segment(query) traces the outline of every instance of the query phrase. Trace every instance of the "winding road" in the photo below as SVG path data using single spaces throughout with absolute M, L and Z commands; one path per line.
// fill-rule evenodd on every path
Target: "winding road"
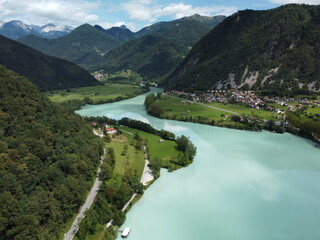
M 83 218 L 84 220 L 85 216 L 85 213 L 91 206 L 99 190 L 102 183 L 102 182 L 99 177 L 99 175 L 101 171 L 101 164 L 103 163 L 105 154 L 105 150 L 104 148 L 104 153 L 101 157 L 101 159 L 97 174 L 96 179 L 83 206 L 82 206 L 71 227 L 64 237 L 64 240 L 72 240 L 73 238 L 76 234 L 79 229 L 79 225 Z
M 101 157 L 101 159 L 97 174 L 96 179 L 84 204 L 81 208 L 72 225 L 68 232 L 64 235 L 64 240 L 72 240 L 76 234 L 79 229 L 79 225 L 81 221 L 85 218 L 85 213 L 91 206 L 99 190 L 102 183 L 102 181 L 99 177 L 99 175 L 101 171 L 101 165 L 103 162 L 106 151 L 104 148 L 104 153 Z M 148 166 L 149 162 L 148 160 L 148 156 L 146 151 L 146 147 L 144 144 L 145 161 L 146 159 L 144 170 L 142 174 L 141 180 L 140 182 L 144 185 L 145 185 L 153 179 L 152 173 Z M 128 201 L 122 209 L 123 212 L 128 208 L 130 204 L 136 196 L 138 194 L 134 193 L 130 200 Z M 93 129 L 93 133 L 98 136 L 102 138 L 104 135 L 102 134 L 98 134 L 100 133 Z M 112 220 L 106 224 L 106 228 L 110 227 L 112 224 Z M 131 135 L 133 135 L 132 133 L 121 129 L 121 131 L 125 132 Z

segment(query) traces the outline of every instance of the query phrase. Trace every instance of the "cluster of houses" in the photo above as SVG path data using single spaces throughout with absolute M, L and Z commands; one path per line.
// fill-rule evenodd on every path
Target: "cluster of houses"
M 102 79 L 108 77 L 108 74 L 101 70 L 101 71 L 96 72 L 92 75 L 99 81 L 102 81 Z
M 277 113 L 282 114 L 287 110 L 293 112 L 300 108 L 304 106 L 320 106 L 320 101 L 311 101 L 307 99 L 298 99 L 288 98 L 272 97 L 268 96 L 260 97 L 256 95 L 254 91 L 244 91 L 232 89 L 228 90 L 209 90 L 205 92 L 197 94 L 180 91 L 169 91 L 165 94 L 173 94 L 178 95 L 181 97 L 187 98 L 195 102 L 207 102 L 205 103 L 217 102 L 225 104 L 236 103 L 244 103 L 247 107 L 255 109 L 262 109 L 273 112 Z M 282 106 L 281 108 L 277 108 L 269 104 L 271 103 L 276 103 Z
M 98 129 L 103 132 L 105 131 L 108 134 L 112 135 L 117 133 L 117 130 L 115 128 L 111 127 L 106 123 L 103 123 L 102 126 L 103 128 L 102 129 L 100 128 Z M 97 127 L 100 125 L 96 122 L 91 122 L 91 124 L 93 127 Z

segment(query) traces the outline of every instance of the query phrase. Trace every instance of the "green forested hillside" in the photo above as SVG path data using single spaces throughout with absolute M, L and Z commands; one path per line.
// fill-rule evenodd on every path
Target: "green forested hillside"
M 320 63 L 319 59 L 320 49 L 320 6 L 300 5 L 291 4 L 267 11 L 257 11 L 249 10 L 241 11 L 229 17 L 216 27 L 206 36 L 196 44 L 190 53 L 178 67 L 167 79 L 164 85 L 174 88 L 204 89 L 215 88 L 240 88 L 296 90 L 302 89 L 314 91 L 320 89 Z
M 187 47 L 191 47 L 204 36 L 214 27 L 224 20 L 225 18 L 224 16 L 210 17 L 205 17 L 198 15 L 190 17 L 186 17 L 172 21 L 168 22 L 160 22 L 152 25 L 148 27 L 142 29 L 135 34 L 138 36 L 150 35 L 167 39 L 173 42 L 178 43 Z M 208 21 L 205 24 L 205 19 Z
M 120 42 L 112 36 L 105 32 L 97 29 L 89 24 L 85 24 L 80 26 L 67 35 L 66 36 L 54 39 L 46 39 L 30 35 L 24 38 L 22 38 L 18 41 L 40 51 L 49 55 L 54 56 L 68 60 L 78 64 L 84 67 L 89 68 L 96 65 L 102 57 L 107 52 L 111 49 L 116 47 L 120 45 Z
M 36 85 L 43 91 L 68 88 L 77 87 L 92 86 L 100 83 L 90 75 L 87 71 L 73 63 L 54 57 L 48 56 L 13 40 L 0 36 L 0 64 L 1 64 L 27 78 Z
M 204 36 L 214 27 L 224 20 L 225 16 L 206 17 L 198 15 L 195 15 L 190 17 L 186 17 L 172 21 L 166 22 L 160 22 L 147 27 L 143 29 L 136 33 L 136 36 L 152 35 L 158 37 L 164 38 L 187 47 L 191 47 Z
M 67 111 L 58 105 L 53 104 L 37 90 L 35 86 L 24 78 L 0 66 L 0 191 L 0 239 L 13 240 L 40 239 L 38 240 L 57 239 L 63 224 L 73 216 L 82 204 L 96 171 L 102 151 L 102 143 L 93 134 L 91 128 L 87 127 L 81 117 Z
M 119 27 L 113 27 L 109 29 L 104 29 L 100 26 L 98 25 L 93 26 L 98 30 L 103 31 L 112 36 L 116 39 L 122 43 L 132 40 L 136 38 L 135 33 L 128 29 L 124 25 Z
M 122 46 L 111 51 L 105 55 L 100 66 L 109 72 L 120 71 L 118 70 L 129 69 L 133 70 L 149 80 L 152 79 L 158 78 L 172 71 L 182 59 L 188 50 L 183 46 L 169 41 L 165 39 L 152 36 L 145 36 L 139 39 L 130 41 Z

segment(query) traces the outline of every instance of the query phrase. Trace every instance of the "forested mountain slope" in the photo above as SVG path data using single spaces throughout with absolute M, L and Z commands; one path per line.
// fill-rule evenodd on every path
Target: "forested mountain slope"
M 183 45 L 187 47 L 191 47 L 204 36 L 213 28 L 225 19 L 227 17 L 223 16 L 208 17 L 197 15 L 193 15 L 193 16 L 181 18 L 173 21 L 165 22 L 160 22 L 144 28 L 137 32 L 136 36 L 152 35 L 153 36 L 164 38 L 173 42 Z
M 54 56 L 68 60 L 78 64 L 84 67 L 89 68 L 96 65 L 96 64 L 109 50 L 114 48 L 120 45 L 120 41 L 119 41 L 104 31 L 99 30 L 89 24 L 85 24 L 80 26 L 67 35 L 59 38 L 53 39 L 46 39 L 31 35 L 18 40 L 22 43 L 49 55 Z
M 5 66 L 10 69 L 13 70 L 21 75 L 26 77 L 43 91 L 68 88 L 77 87 L 91 86 L 99 84 L 99 82 L 85 70 L 73 63 L 54 57 L 48 56 L 22 44 L 7 38 L 0 36 L 0 64 Z
M 302 89 L 314 91 L 319 90 L 320 86 L 320 6 L 300 5 L 293 4 L 266 11 L 257 11 L 249 10 L 241 11 L 229 17 L 216 27 L 210 33 L 197 43 L 185 59 L 163 84 L 169 87 L 187 89 L 236 88 L 297 90 Z
M 93 134 L 91 128 L 85 124 L 81 117 L 67 111 L 60 106 L 52 103 L 31 83 L 19 75 L 0 66 L 0 94 L 1 98 L 0 105 L 0 239 L 11 240 L 40 239 L 57 239 L 63 225 L 68 220 L 77 212 L 83 201 L 94 177 L 103 150 L 101 141 Z
M 108 72 L 113 72 L 125 69 L 129 69 L 133 70 L 149 80 L 161 77 L 171 72 L 179 63 L 183 58 L 187 52 L 187 50 L 184 46 L 174 43 L 162 38 L 151 36 L 143 36 L 145 37 L 130 41 L 116 49 L 112 50 L 104 56 L 103 60 L 98 68 L 104 68 Z

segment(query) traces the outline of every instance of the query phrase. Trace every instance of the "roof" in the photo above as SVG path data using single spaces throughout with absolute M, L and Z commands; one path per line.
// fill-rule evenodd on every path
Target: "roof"
M 114 131 L 116 129 L 112 128 L 107 128 L 106 131 Z
M 123 237 L 127 237 L 129 234 L 131 230 L 129 227 L 127 228 L 126 228 L 123 230 L 122 235 Z

